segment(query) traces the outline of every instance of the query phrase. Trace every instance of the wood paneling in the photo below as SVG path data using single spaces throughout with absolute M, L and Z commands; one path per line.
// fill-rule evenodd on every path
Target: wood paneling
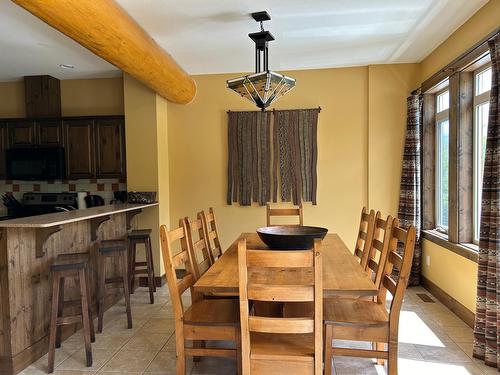
M 0 243 L 0 310 L 3 326 L 0 332 L 0 356 L 3 369 L 14 368 L 17 372 L 47 352 L 47 337 L 49 324 L 51 291 L 50 284 L 50 266 L 59 253 L 80 252 L 90 251 L 89 275 L 93 305 L 95 305 L 96 265 L 96 243 L 90 240 L 90 220 L 85 220 L 64 225 L 61 231 L 50 237 L 44 245 L 45 257 L 35 258 L 35 245 L 36 241 L 35 228 L 3 228 Z M 112 215 L 110 220 L 102 224 L 98 231 L 99 239 L 127 238 L 126 212 Z M 67 279 L 66 298 L 72 299 L 79 296 L 78 281 Z M 118 274 L 117 264 L 112 264 L 110 274 Z M 117 300 L 118 294 L 112 299 Z
M 110 119 L 108 120 L 98 120 L 95 122 L 96 130 L 96 137 L 97 149 L 96 153 L 97 167 L 97 178 L 117 178 L 125 176 L 126 172 L 125 145 L 125 134 L 124 119 Z
M 14 2 L 45 22 L 112 64 L 139 80 L 170 101 L 177 103 L 188 103 L 194 98 L 196 91 L 196 86 L 194 81 L 135 21 L 114 1 L 47 0 L 42 2 L 27 0 L 14 0 Z
M 95 176 L 95 141 L 94 120 L 68 120 L 64 122 L 65 151 L 66 155 L 66 179 L 91 178 Z

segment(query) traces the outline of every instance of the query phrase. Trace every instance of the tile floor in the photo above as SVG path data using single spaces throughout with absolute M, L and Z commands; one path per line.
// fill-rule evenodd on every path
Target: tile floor
M 145 288 L 141 288 L 132 296 L 134 328 L 130 330 L 126 329 L 126 321 L 123 302 L 114 306 L 105 313 L 104 334 L 98 334 L 93 349 L 94 360 L 93 367 L 87 368 L 84 363 L 84 354 L 81 333 L 77 333 L 61 344 L 62 348 L 56 350 L 56 375 L 125 374 L 166 375 L 175 374 L 175 340 L 172 308 L 170 303 L 167 286 L 159 289 L 155 296 L 156 305 L 149 305 L 149 297 Z M 438 375 L 496 374 L 497 370 L 486 366 L 478 360 L 472 358 L 472 330 L 439 302 L 425 303 L 415 294 L 427 292 L 420 287 L 408 289 L 402 311 L 400 329 L 399 375 L 413 374 Z M 377 375 L 385 374 L 385 368 L 375 365 L 371 359 L 346 358 L 335 358 L 334 364 L 338 375 L 372 374 Z M 236 374 L 235 362 L 230 359 L 206 358 L 195 364 L 188 360 L 187 374 L 195 375 L 204 374 Z M 46 374 L 47 357 L 45 356 L 22 372 L 23 375 Z

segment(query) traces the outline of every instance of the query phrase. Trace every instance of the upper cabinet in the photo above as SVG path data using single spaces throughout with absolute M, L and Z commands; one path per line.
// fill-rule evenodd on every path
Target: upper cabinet
M 14 148 L 15 147 L 31 147 L 36 145 L 36 125 L 35 121 L 25 120 L 27 121 L 21 121 L 9 122 L 8 126 L 9 140 L 9 146 Z
M 66 178 L 70 179 L 91 178 L 95 177 L 95 141 L 94 122 L 91 118 L 90 120 L 65 120 L 63 123 L 64 138 L 66 161 Z
M 117 178 L 125 176 L 126 171 L 125 148 L 125 133 L 124 122 L 122 118 L 97 120 L 95 122 L 96 140 L 96 174 L 98 178 Z
M 5 155 L 5 151 L 7 148 L 8 141 L 7 138 L 7 124 L 5 123 L 0 123 L 0 178 L 2 179 L 6 178 L 6 170 Z
M 61 121 L 45 120 L 37 122 L 37 135 L 38 143 L 43 146 L 62 146 L 63 144 L 62 130 Z

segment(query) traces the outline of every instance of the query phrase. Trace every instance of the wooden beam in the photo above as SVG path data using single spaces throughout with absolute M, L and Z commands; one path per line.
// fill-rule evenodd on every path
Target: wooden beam
M 62 33 L 66 35 L 94 53 L 140 81 L 171 102 L 183 104 L 188 103 L 194 98 L 196 91 L 196 85 L 194 81 L 175 61 L 170 55 L 165 52 L 114 0 L 95 0 L 91 1 L 71 0 L 11 0 Z

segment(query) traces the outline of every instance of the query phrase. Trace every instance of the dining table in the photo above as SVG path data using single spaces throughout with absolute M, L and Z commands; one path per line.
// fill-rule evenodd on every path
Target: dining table
M 321 249 L 323 269 L 323 291 L 324 297 L 341 296 L 373 296 L 377 294 L 378 290 L 368 274 L 360 265 L 357 257 L 353 255 L 338 234 L 332 233 L 326 235 L 321 244 Z M 210 268 L 200 277 L 194 285 L 194 291 L 208 295 L 222 294 L 226 296 L 238 296 L 239 292 L 238 275 L 238 242 L 245 238 L 248 249 L 269 249 L 256 233 L 242 233 Z M 298 285 L 308 280 L 313 281 L 313 275 L 311 269 L 298 269 L 291 271 L 276 269 L 263 271 L 256 269 L 248 272 L 255 272 L 252 276 L 256 282 L 266 282 L 274 284 Z

